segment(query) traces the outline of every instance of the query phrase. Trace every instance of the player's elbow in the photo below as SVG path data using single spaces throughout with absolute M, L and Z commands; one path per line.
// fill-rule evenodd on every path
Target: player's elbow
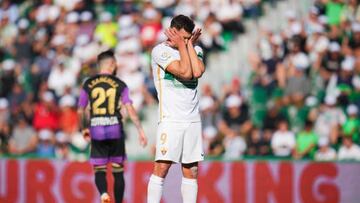
M 205 71 L 204 65 L 202 63 L 198 63 L 198 66 L 197 67 L 193 69 L 193 76 L 194 78 L 198 78 L 202 77 L 202 76 Z
M 202 77 L 203 73 L 202 71 L 197 71 L 193 73 L 193 77 L 195 78 L 199 78 Z

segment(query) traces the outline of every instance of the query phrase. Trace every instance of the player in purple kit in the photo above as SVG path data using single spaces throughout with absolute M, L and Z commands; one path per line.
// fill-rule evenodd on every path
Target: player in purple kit
M 107 192 L 106 171 L 106 165 L 111 162 L 113 175 L 115 181 L 114 185 L 115 203 L 122 203 L 125 185 L 123 174 L 123 164 L 126 157 L 125 150 L 125 141 L 120 108 L 125 107 L 131 119 L 135 125 L 138 131 L 140 144 L 145 147 L 147 143 L 147 139 L 136 112 L 129 97 L 129 90 L 124 82 L 119 79 L 115 76 L 116 64 L 116 60 L 112 51 L 106 51 L 99 54 L 97 60 L 100 69 L 100 73 L 87 79 L 84 83 L 80 95 L 78 106 L 78 110 L 83 136 L 90 136 L 91 142 L 90 163 L 93 165 L 95 173 L 95 184 L 101 195 L 101 202 L 110 202 L 110 197 Z M 87 114 L 87 106 L 89 106 L 90 115 L 89 120 Z

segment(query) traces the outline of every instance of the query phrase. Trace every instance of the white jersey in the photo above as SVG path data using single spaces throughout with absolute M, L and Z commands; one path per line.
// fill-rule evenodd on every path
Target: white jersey
M 180 60 L 180 55 L 179 51 L 163 43 L 161 43 L 154 47 L 151 55 L 151 59 L 154 81 L 158 95 L 159 105 L 159 121 L 188 122 L 196 122 L 200 121 L 199 106 L 199 95 L 197 88 L 198 84 L 198 80 L 196 79 L 188 81 L 184 81 L 174 77 L 175 76 L 166 71 L 167 66 L 174 61 Z M 198 46 L 194 47 L 199 58 L 202 58 L 202 49 Z

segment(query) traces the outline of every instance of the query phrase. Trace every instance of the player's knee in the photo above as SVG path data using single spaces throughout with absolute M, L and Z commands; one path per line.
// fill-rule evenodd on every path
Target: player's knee
M 192 178 L 197 178 L 198 174 L 198 166 L 194 166 L 190 168 L 192 176 L 194 177 Z
M 182 169 L 183 167 L 183 176 L 186 178 L 192 179 L 196 179 L 198 176 L 198 165 L 196 164 L 183 164 Z
M 154 174 L 160 177 L 165 178 L 166 174 L 167 175 L 169 168 L 165 165 L 159 165 L 159 166 L 155 168 Z
M 171 165 L 170 163 L 162 163 L 156 162 L 155 164 L 154 171 L 154 175 L 164 178 L 165 178 Z
M 121 164 L 116 163 L 112 163 L 112 172 L 115 173 L 120 173 L 124 171 L 123 165 Z

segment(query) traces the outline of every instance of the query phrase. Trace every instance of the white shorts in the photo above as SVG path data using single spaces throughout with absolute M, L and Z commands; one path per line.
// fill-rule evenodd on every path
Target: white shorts
M 157 132 L 156 145 L 156 150 L 155 161 L 162 160 L 172 161 L 178 163 L 192 163 L 204 160 L 204 154 L 202 144 L 202 137 L 201 122 L 160 122 L 158 128 Z

